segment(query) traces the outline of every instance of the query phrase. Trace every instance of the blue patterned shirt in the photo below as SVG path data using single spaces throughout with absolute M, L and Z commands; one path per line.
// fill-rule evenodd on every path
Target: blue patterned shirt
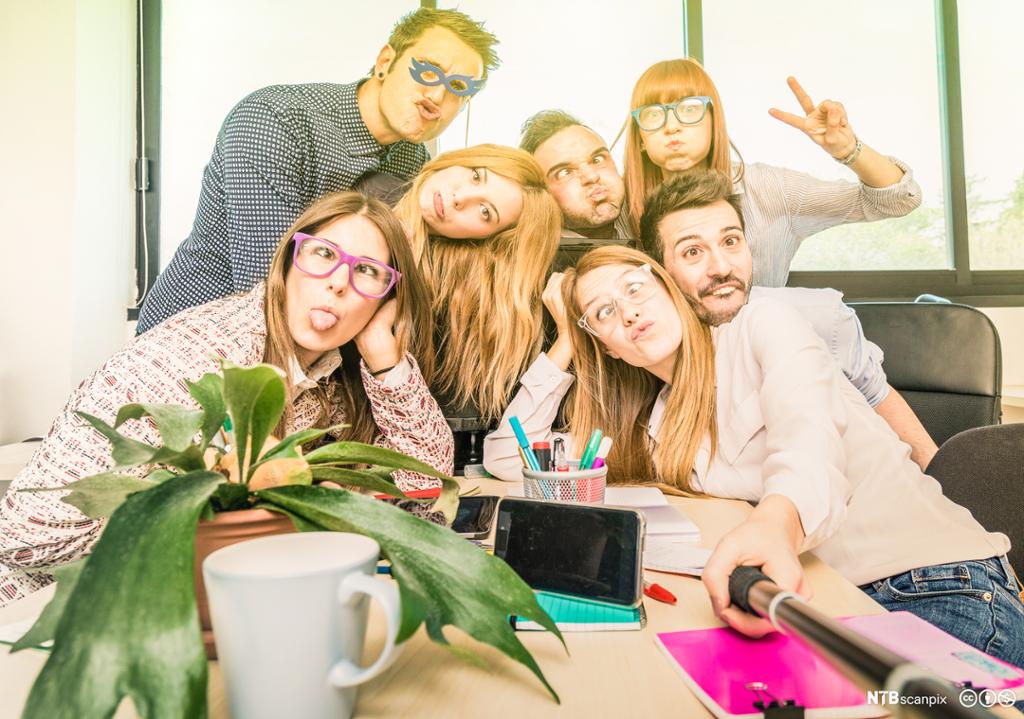
M 363 174 L 380 172 L 407 179 L 416 175 L 429 157 L 425 146 L 402 141 L 385 146 L 377 142 L 364 123 L 358 109 L 356 94 L 359 82 L 345 85 L 327 84 L 282 85 L 266 87 L 247 96 L 231 110 L 220 129 L 211 159 L 204 171 L 198 209 L 191 232 L 153 286 L 140 311 L 137 330 L 140 334 L 181 310 L 248 289 L 264 278 L 281 235 L 311 202 L 328 193 L 350 189 Z

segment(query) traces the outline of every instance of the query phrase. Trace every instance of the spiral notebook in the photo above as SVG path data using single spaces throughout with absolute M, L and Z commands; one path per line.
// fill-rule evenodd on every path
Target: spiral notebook
M 762 717 L 762 712 L 754 707 L 754 702 L 764 699 L 791 700 L 805 709 L 807 719 L 879 716 L 888 714 L 890 707 L 869 701 L 869 696 L 798 640 L 777 633 L 758 640 L 747 638 L 729 628 L 657 634 L 659 645 L 690 688 L 715 716 L 724 719 Z M 1018 698 L 1024 697 L 1024 671 L 975 649 L 908 612 L 893 613 L 845 618 L 838 621 L 885 647 L 958 684 L 969 682 L 976 689 L 1008 690 Z
M 646 614 L 642 604 L 635 608 L 538 591 L 536 595 L 538 602 L 554 621 L 560 630 L 564 632 L 623 631 L 642 629 L 646 622 Z M 527 631 L 542 630 L 542 626 L 530 620 L 512 616 L 511 620 L 513 627 L 518 631 Z

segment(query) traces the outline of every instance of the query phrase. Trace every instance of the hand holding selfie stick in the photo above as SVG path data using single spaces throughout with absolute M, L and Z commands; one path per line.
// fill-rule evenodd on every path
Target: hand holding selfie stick
M 883 647 L 811 607 L 800 597 L 779 587 L 757 567 L 739 566 L 734 569 L 729 580 L 730 599 L 733 604 L 749 613 L 766 618 L 781 632 L 801 640 L 862 689 L 894 691 L 903 697 L 936 697 L 932 705 L 896 705 L 891 708 L 896 716 L 947 719 L 994 717 L 992 713 L 980 707 L 964 707 L 959 700 L 959 689 L 926 669 Z

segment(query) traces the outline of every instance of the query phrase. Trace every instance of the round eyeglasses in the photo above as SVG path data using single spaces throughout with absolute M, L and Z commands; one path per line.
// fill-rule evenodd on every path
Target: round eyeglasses
M 401 273 L 388 265 L 372 259 L 350 255 L 330 241 L 296 231 L 293 235 L 294 248 L 293 265 L 303 273 L 314 277 L 323 278 L 329 276 L 342 264 L 347 264 L 349 271 L 349 285 L 360 295 L 370 299 L 379 299 L 384 297 L 395 285 L 401 277 Z
M 610 334 L 619 322 L 622 301 L 635 305 L 643 304 L 653 297 L 657 288 L 657 282 L 648 263 L 624 274 L 618 281 L 616 289 L 610 294 L 597 297 L 589 304 L 584 313 L 577 321 L 578 326 L 598 338 L 602 338 Z
M 684 125 L 691 125 L 699 123 L 705 116 L 708 108 L 712 103 L 710 96 L 688 96 L 672 104 L 661 104 L 657 103 L 645 105 L 631 111 L 631 115 L 640 129 L 647 132 L 652 132 L 662 128 L 667 123 L 669 110 L 673 113 L 678 121 Z

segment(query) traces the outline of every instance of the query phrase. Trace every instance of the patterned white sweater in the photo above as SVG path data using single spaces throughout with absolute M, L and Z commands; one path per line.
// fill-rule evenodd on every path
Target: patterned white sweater
M 248 293 L 226 297 L 181 312 L 128 343 L 78 386 L 54 422 L 47 435 L 0 502 L 0 607 L 51 583 L 50 574 L 19 570 L 44 568 L 69 561 L 88 553 L 102 530 L 103 520 L 90 520 L 73 507 L 60 501 L 64 492 L 18 492 L 24 488 L 59 487 L 112 468 L 110 442 L 74 414 L 83 411 L 113 424 L 118 408 L 127 403 L 167 403 L 199 407 L 187 391 L 186 380 L 195 381 L 208 372 L 217 372 L 221 358 L 242 367 L 262 362 L 267 328 L 263 307 L 264 289 L 261 283 Z M 381 379 L 374 378 L 363 365 L 360 374 L 379 433 L 374 443 L 411 455 L 446 473 L 453 472 L 453 436 L 411 355 Z M 325 356 L 297 381 L 288 433 L 310 428 L 320 415 L 320 404 L 308 389 L 318 381 L 329 389 L 335 380 L 330 375 L 340 360 L 336 352 Z M 148 420 L 126 422 L 120 429 L 125 435 L 154 445 L 160 441 L 154 424 Z M 399 488 L 416 489 L 433 486 L 437 481 L 415 473 L 396 473 Z M 346 419 L 339 410 L 331 419 L 331 424 L 343 423 Z

